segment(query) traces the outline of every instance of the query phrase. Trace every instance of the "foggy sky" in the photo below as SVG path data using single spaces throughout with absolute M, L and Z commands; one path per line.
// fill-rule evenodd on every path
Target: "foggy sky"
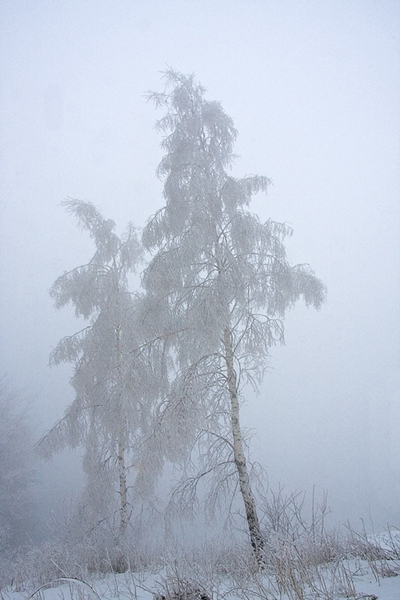
M 18 386 L 33 396 L 43 429 L 50 427 L 74 396 L 68 384 L 72 366 L 48 368 L 48 355 L 60 338 L 78 329 L 70 310 L 55 311 L 47 292 L 58 275 L 90 259 L 92 244 L 58 203 L 68 197 L 92 201 L 123 230 L 129 220 L 140 226 L 163 204 L 162 185 L 154 173 L 162 155 L 154 123 L 161 115 L 143 98 L 146 90 L 163 90 L 161 71 L 168 65 L 184 73 L 194 73 L 207 89 L 207 100 L 219 100 L 239 131 L 233 175 L 256 173 L 270 177 L 274 184 L 267 196 L 257 197 L 250 209 L 261 217 L 291 223 L 295 235 L 287 244 L 291 263 L 308 262 L 328 287 L 328 302 L 319 313 L 299 306 L 286 319 L 286 347 L 271 350 L 270 370 L 257 397 L 249 391 L 243 413 L 244 424 L 254 430 L 253 457 L 267 469 L 271 487 L 281 484 L 287 489 L 328 490 L 331 506 L 338 521 L 371 515 L 378 528 L 389 522 L 400 527 L 400 199 L 399 54 L 400 4 L 395 0 L 292 1 L 288 0 L 83 1 L 4 0 L 0 5 L 0 135 L 1 215 L 0 354 L 2 370 Z

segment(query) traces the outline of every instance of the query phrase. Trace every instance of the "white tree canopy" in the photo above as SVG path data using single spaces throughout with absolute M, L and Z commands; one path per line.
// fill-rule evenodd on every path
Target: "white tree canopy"
M 148 250 L 157 252 L 144 273 L 143 284 L 146 290 L 174 314 L 176 331 L 184 330 L 177 347 L 182 364 L 191 364 L 202 356 L 209 355 L 221 346 L 221 331 L 228 325 L 235 333 L 235 346 L 244 359 L 241 364 L 254 371 L 255 363 L 262 372 L 269 346 L 284 341 L 282 320 L 287 310 L 302 296 L 307 305 L 320 307 L 325 297 L 325 289 L 308 265 L 289 266 L 283 240 L 293 232 L 287 225 L 269 220 L 263 223 L 246 209 L 253 195 L 266 190 L 270 182 L 268 178 L 254 175 L 236 179 L 226 172 L 234 157 L 232 152 L 236 134 L 232 121 L 217 102 L 209 102 L 204 99 L 204 89 L 190 78 L 168 70 L 166 76 L 168 93 L 152 95 L 158 104 L 167 107 L 167 115 L 157 123 L 158 129 L 166 134 L 161 145 L 167 151 L 157 171 L 164 180 L 164 195 L 167 203 L 148 223 L 143 234 L 143 243 Z

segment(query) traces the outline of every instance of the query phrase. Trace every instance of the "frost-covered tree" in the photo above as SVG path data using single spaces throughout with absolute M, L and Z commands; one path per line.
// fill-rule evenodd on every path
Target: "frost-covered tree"
M 1 379 L 0 384 L 0 524 L 0 554 L 14 549 L 23 544 L 27 544 L 35 533 L 35 486 L 36 488 L 34 458 L 32 453 L 33 443 L 33 431 L 29 419 L 29 414 L 21 401 L 20 395 L 9 386 L 6 379 Z
M 251 543 L 257 560 L 261 563 L 263 546 L 255 499 L 251 484 L 239 414 L 242 389 L 247 381 L 257 386 L 264 374 L 271 346 L 284 342 L 283 316 L 301 296 L 307 304 L 319 308 L 325 299 L 325 287 L 314 275 L 308 265 L 291 266 L 286 257 L 284 240 L 293 233 L 287 225 L 269 220 L 264 223 L 247 209 L 253 195 L 268 190 L 269 178 L 254 175 L 237 178 L 228 173 L 234 158 L 233 147 L 237 132 L 219 103 L 205 100 L 203 87 L 192 78 L 170 70 L 166 74 L 166 92 L 148 95 L 167 112 L 156 125 L 164 135 L 162 146 L 165 154 L 158 168 L 158 174 L 164 181 L 165 206 L 148 222 L 143 234 L 144 247 L 155 254 L 143 274 L 147 308 L 143 317 L 150 328 L 168 337 L 176 373 L 169 395 L 162 407 L 160 420 L 173 448 L 202 444 L 200 454 L 208 459 L 214 457 L 213 473 L 224 480 L 233 475 L 243 499 Z M 223 458 L 222 447 L 229 450 L 231 457 Z M 193 486 L 183 483 L 183 489 L 193 491 L 197 482 Z
M 83 465 L 87 478 L 85 501 L 91 523 L 107 518 L 118 496 L 119 534 L 125 533 L 131 512 L 129 473 L 141 457 L 135 452 L 149 425 L 150 408 L 146 401 L 153 391 L 157 396 L 155 366 L 154 361 L 150 364 L 145 348 L 141 348 L 141 341 L 135 318 L 136 305 L 139 299 L 131 294 L 128 287 L 128 276 L 134 269 L 142 250 L 134 227 L 130 225 L 124 237 L 117 237 L 114 221 L 105 219 L 91 203 L 74 200 L 63 202 L 69 212 L 76 216 L 81 227 L 89 232 L 96 246 L 96 252 L 89 262 L 61 275 L 49 291 L 58 309 L 70 303 L 75 307 L 75 316 L 89 322 L 85 327 L 73 335 L 62 339 L 52 353 L 50 359 L 51 364 L 56 365 L 62 362 L 74 363 L 74 371 L 71 381 L 76 397 L 66 410 L 63 418 L 43 437 L 38 446 L 40 453 L 46 458 L 67 447 L 83 446 L 85 450 Z

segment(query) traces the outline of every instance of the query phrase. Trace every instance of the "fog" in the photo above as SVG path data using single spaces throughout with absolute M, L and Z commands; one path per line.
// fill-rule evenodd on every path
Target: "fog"
M 93 202 L 123 230 L 129 220 L 140 226 L 163 204 L 162 185 L 154 173 L 163 153 L 153 124 L 160 115 L 143 95 L 148 90 L 163 90 L 162 71 L 169 65 L 183 73 L 194 73 L 207 89 L 207 100 L 219 100 L 239 131 L 234 174 L 260 173 L 274 181 L 267 196 L 257 197 L 250 209 L 261 217 L 291 223 L 295 234 L 286 246 L 291 263 L 309 263 L 328 288 L 328 301 L 319 313 L 299 305 L 286 318 L 286 346 L 272 348 L 269 370 L 258 396 L 249 390 L 243 412 L 243 424 L 254 432 L 251 456 L 266 468 L 271 489 L 328 491 L 329 503 L 336 521 L 371 519 L 377 529 L 389 522 L 400 527 L 400 263 L 399 132 L 400 65 L 399 56 L 400 4 L 395 0 L 312 1 L 264 0 L 75 1 L 68 2 L 5 0 L 0 4 L 1 68 L 1 223 L 0 350 L 2 369 L 16 386 L 35 399 L 34 409 L 43 431 L 50 427 L 74 397 L 68 381 L 73 367 L 48 368 L 48 356 L 61 337 L 78 329 L 71 310 L 56 311 L 47 292 L 59 274 L 85 262 L 92 254 L 91 242 L 59 204 L 67 196 Z M 57 460 L 50 479 L 59 486 L 53 496 L 58 498 L 76 485 L 76 469 L 66 456 Z

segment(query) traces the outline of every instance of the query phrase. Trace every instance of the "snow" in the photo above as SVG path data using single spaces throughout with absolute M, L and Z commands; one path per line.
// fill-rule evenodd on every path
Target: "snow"
M 165 597 L 179 578 L 169 576 L 165 570 L 161 570 L 157 573 L 145 572 L 129 572 L 121 574 L 112 573 L 90 581 L 64 577 L 37 588 L 29 595 L 25 592 L 2 589 L 2 600 L 108 600 L 119 599 L 150 600 Z M 374 571 L 366 561 L 353 561 L 346 566 L 353 572 L 353 580 L 355 587 L 355 594 L 345 593 L 332 595 L 327 591 L 321 591 L 318 596 L 309 591 L 303 595 L 304 600 L 319 598 L 327 600 L 338 600 L 342 598 L 352 598 L 356 600 L 400 600 L 400 578 L 397 574 L 386 577 L 374 577 Z M 253 586 L 248 582 L 240 589 L 232 584 L 227 577 L 216 577 L 216 584 L 213 590 L 207 593 L 214 599 L 227 598 L 231 600 L 239 600 L 262 597 L 271 600 L 297 600 L 296 595 L 290 596 L 283 594 L 271 592 L 270 583 L 266 576 L 254 576 Z M 201 592 L 195 593 L 180 596 L 179 600 L 200 600 Z M 397 561 L 391 573 L 398 573 L 400 565 Z M 260 582 L 263 582 L 263 594 L 260 594 Z

